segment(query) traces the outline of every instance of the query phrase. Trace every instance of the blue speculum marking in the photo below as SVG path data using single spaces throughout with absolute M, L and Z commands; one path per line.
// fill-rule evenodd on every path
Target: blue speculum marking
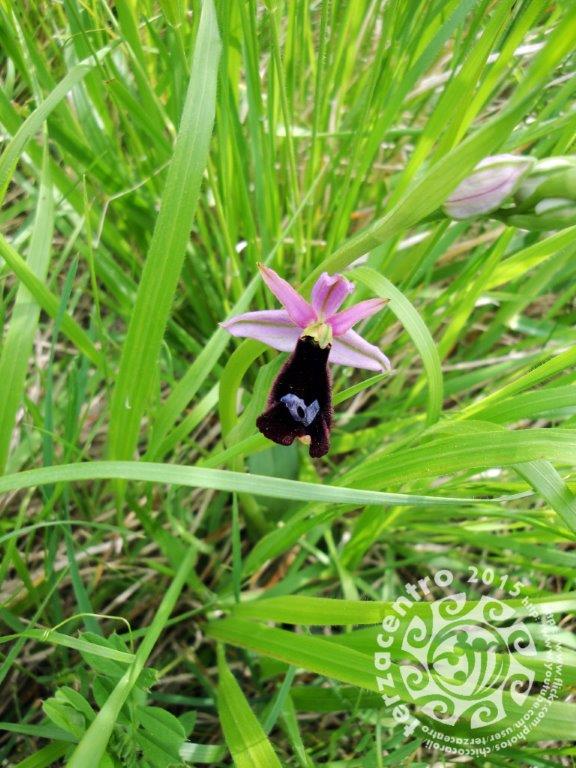
M 318 400 L 314 400 L 311 404 L 307 406 L 304 400 L 294 394 L 288 394 L 280 398 L 280 402 L 284 403 L 294 420 L 306 426 L 310 425 L 320 411 Z

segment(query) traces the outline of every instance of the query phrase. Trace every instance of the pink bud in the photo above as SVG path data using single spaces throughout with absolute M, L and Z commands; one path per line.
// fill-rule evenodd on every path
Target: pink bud
M 509 154 L 502 154 L 484 158 L 476 167 L 471 175 L 464 179 L 446 201 L 443 207 L 446 214 L 453 219 L 465 219 L 487 214 L 496 210 L 513 194 L 522 180 L 529 172 L 534 164 L 534 159 L 527 157 L 521 157 Z

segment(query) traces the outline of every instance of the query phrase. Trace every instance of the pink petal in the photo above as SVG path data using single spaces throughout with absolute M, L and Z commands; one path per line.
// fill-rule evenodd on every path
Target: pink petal
M 278 275 L 274 270 L 261 264 L 258 265 L 263 279 L 267 286 L 285 308 L 293 323 L 301 328 L 305 328 L 316 320 L 316 314 L 308 302 L 285 280 Z
M 319 319 L 325 319 L 331 317 L 338 309 L 349 294 L 353 292 L 355 285 L 341 275 L 337 274 L 332 276 L 324 272 L 317 281 L 312 289 L 311 298 L 312 305 Z
M 330 317 L 328 321 L 332 328 L 335 337 L 343 335 L 359 321 L 369 317 L 381 310 L 386 304 L 388 300 L 377 298 L 373 298 L 361 302 Z
M 256 339 L 280 351 L 293 351 L 301 333 L 301 329 L 293 323 L 286 310 L 266 310 L 246 313 L 234 317 L 222 323 L 221 326 L 234 336 Z
M 345 334 L 334 339 L 332 345 L 329 357 L 329 363 L 346 365 L 359 368 L 363 368 L 371 370 L 390 370 L 391 366 L 387 357 L 383 354 L 379 348 L 369 343 L 353 330 L 349 330 Z

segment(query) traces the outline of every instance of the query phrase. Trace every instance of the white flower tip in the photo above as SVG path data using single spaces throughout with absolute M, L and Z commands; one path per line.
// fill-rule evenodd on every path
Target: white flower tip
M 232 318 L 218 323 L 219 327 L 231 334 L 231 335 L 236 336 L 238 335 L 237 329 L 235 326 L 235 318 Z
M 570 169 L 576 166 L 576 158 L 573 156 L 552 156 L 554 157 L 545 158 L 537 161 L 535 170 L 537 173 L 544 172 L 557 171 Z
M 532 157 L 519 155 L 507 154 L 503 153 L 498 155 L 488 156 L 479 162 L 475 167 L 473 172 L 483 169 L 490 168 L 497 168 L 501 166 L 511 167 L 515 166 L 520 169 L 527 169 L 532 168 L 536 161 Z
M 390 361 L 387 357 L 387 356 L 382 353 L 383 360 L 382 361 L 382 373 L 391 372 L 393 369 Z

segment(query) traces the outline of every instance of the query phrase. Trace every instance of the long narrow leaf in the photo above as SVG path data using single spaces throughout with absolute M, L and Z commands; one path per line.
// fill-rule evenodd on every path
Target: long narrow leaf
M 202 178 L 206 165 L 215 112 L 216 85 L 220 46 L 215 10 L 212 0 L 204 0 L 191 69 L 189 85 L 173 156 L 168 172 L 160 209 L 141 279 L 124 346 L 117 380 L 112 399 L 109 444 L 111 458 L 131 458 L 137 442 L 142 418 L 152 394 L 159 352 L 181 270 L 196 207 Z
M 61 482 L 77 482 L 99 479 L 114 479 L 132 481 L 153 482 L 234 492 L 245 492 L 274 498 L 342 504 L 405 505 L 433 505 L 486 503 L 482 500 L 436 496 L 422 496 L 406 494 L 387 493 L 311 483 L 229 471 L 163 464 L 109 461 L 105 462 L 90 462 L 49 467 L 12 474 L 0 478 L 0 493 L 20 489 Z
M 0 234 L 0 255 L 6 262 L 42 309 L 46 311 L 54 319 L 60 311 L 60 301 L 33 272 L 20 255 L 7 241 L 4 237 Z M 85 354 L 93 363 L 103 370 L 104 366 L 101 353 L 96 348 L 87 334 L 68 314 L 63 314 L 61 321 L 61 330 L 79 350 Z
M 45 100 L 27 117 L 6 147 L 0 159 L 0 204 L 3 200 L 6 190 L 19 158 L 27 142 L 36 134 L 52 111 L 57 107 L 75 85 L 82 81 L 86 76 L 115 46 L 108 46 L 96 54 L 74 66 L 58 84 Z
M 443 384 L 440 360 L 436 346 L 428 329 L 415 308 L 399 289 L 383 276 L 373 270 L 366 267 L 359 267 L 352 274 L 361 282 L 381 297 L 390 299 L 389 304 L 390 308 L 402 323 L 413 341 L 420 354 L 428 379 L 428 423 L 431 424 L 438 420 L 441 411 L 443 398 Z
M 9 327 L 0 356 L 0 474 L 4 472 L 17 410 L 21 400 L 25 377 L 39 318 L 40 309 L 29 291 L 24 284 L 20 284 L 17 294 Z M 51 248 L 54 212 L 48 150 L 45 144 L 39 199 L 29 253 L 28 266 L 39 280 L 43 280 L 47 272 Z
M 260 723 L 250 707 L 241 689 L 226 664 L 224 654 L 220 652 L 218 665 L 219 677 L 219 684 L 217 700 L 220 720 L 225 739 L 237 768 L 280 768 L 281 765 Z

